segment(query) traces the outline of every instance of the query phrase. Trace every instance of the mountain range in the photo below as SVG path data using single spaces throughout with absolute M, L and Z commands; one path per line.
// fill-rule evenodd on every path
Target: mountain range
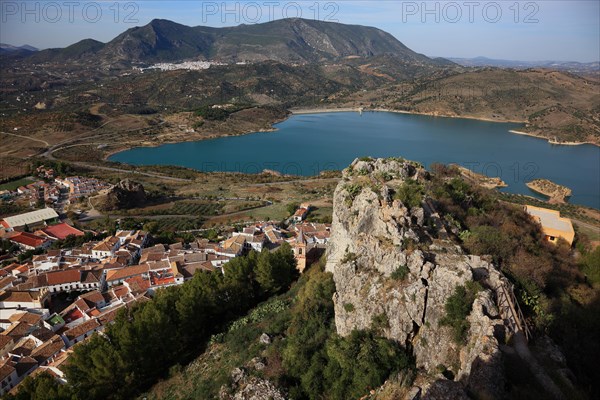
M 296 18 L 290 18 L 260 24 L 218 28 L 200 26 L 191 27 L 158 18 L 143 26 L 129 29 L 105 44 L 92 39 L 86 39 L 62 49 L 50 49 L 39 51 L 30 57 L 33 62 L 91 61 L 102 64 L 137 64 L 161 62 L 173 62 L 190 59 L 219 61 L 230 63 L 247 61 L 251 62 L 272 61 L 292 63 L 312 63 L 347 58 L 392 55 L 406 62 L 431 65 L 448 64 L 447 60 L 435 60 L 411 50 L 390 34 L 376 28 Z
M 528 61 L 512 60 L 494 59 L 485 57 L 465 58 L 458 58 L 448 57 L 447 59 L 457 64 L 467 67 L 488 67 L 511 68 L 517 69 L 538 68 L 544 68 L 567 71 L 575 73 L 598 73 L 600 70 L 600 61 L 590 62 L 560 61 L 547 60 L 541 61 Z
M 22 55 L 27 54 L 33 53 L 38 51 L 38 49 L 34 47 L 29 45 L 17 46 L 9 45 L 11 44 L 0 43 L 0 55 L 11 54 L 15 54 L 17 53 Z

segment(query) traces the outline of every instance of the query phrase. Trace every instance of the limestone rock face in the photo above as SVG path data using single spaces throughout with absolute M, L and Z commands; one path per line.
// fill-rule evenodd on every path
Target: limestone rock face
M 240 368 L 236 368 L 231 372 L 232 384 L 229 386 L 223 386 L 220 391 L 219 396 L 219 400 L 262 400 L 266 399 L 279 400 L 283 400 L 286 398 L 281 391 L 270 381 L 253 376 L 248 376 L 244 370 Z
M 422 167 L 412 162 L 394 159 L 356 160 L 344 171 L 342 179 L 335 191 L 332 232 L 327 258 L 326 270 L 332 273 L 337 288 L 334 296 L 336 329 L 343 337 L 355 329 L 377 328 L 385 337 L 397 341 L 414 353 L 417 367 L 430 376 L 445 380 L 439 369 L 451 371 L 456 382 L 451 383 L 493 399 L 502 397 L 503 377 L 502 360 L 497 338 L 504 334 L 504 325 L 496 307 L 492 290 L 500 283 L 500 274 L 493 265 L 476 256 L 467 255 L 454 243 L 439 234 L 431 221 L 432 209 L 423 202 L 419 206 L 404 204 L 394 196 L 408 179 L 423 183 L 429 175 Z M 467 343 L 461 346 L 454 343 L 450 328 L 440 324 L 445 315 L 445 304 L 457 286 L 464 285 L 476 279 L 484 288 L 475 300 L 469 317 L 470 327 Z
M 143 186 L 139 183 L 126 179 L 121 181 L 116 185 L 104 193 L 99 195 L 94 198 L 94 204 L 96 208 L 106 211 L 131 208 L 142 206 L 146 203 L 146 195 Z

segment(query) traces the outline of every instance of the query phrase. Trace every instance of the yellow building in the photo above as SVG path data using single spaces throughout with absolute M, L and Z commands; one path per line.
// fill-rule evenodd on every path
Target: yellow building
M 562 238 L 567 241 L 569 245 L 572 245 L 575 233 L 571 222 L 569 219 L 560 217 L 560 213 L 559 211 L 528 205 L 525 206 L 525 211 L 533 217 L 542 227 L 542 231 L 545 235 L 545 239 L 553 243 L 557 242 L 558 238 Z

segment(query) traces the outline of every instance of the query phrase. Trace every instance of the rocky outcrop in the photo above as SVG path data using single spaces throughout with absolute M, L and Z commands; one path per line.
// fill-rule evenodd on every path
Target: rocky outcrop
M 125 209 L 142 206 L 146 203 L 146 195 L 143 186 L 139 183 L 126 179 L 121 181 L 116 185 L 106 191 L 93 198 L 93 203 L 96 208 L 103 211 L 109 211 L 121 209 Z
M 536 179 L 525 184 L 534 191 L 542 194 L 548 197 L 551 204 L 561 204 L 566 202 L 566 199 L 572 195 L 572 190 L 564 186 L 555 183 L 549 180 L 545 179 Z
M 262 400 L 266 399 L 277 400 L 286 400 L 283 394 L 271 381 L 254 376 L 249 375 L 245 369 L 241 368 L 235 368 L 231 373 L 231 385 L 222 387 L 219 396 L 219 400 Z
M 417 164 L 399 159 L 380 159 L 376 160 L 356 160 L 343 173 L 342 180 L 335 191 L 332 233 L 328 253 L 326 270 L 333 273 L 336 289 L 334 297 L 336 329 L 340 335 L 347 335 L 354 329 L 378 329 L 385 337 L 398 341 L 414 354 L 417 367 L 432 380 L 422 387 L 425 399 L 428 385 L 434 388 L 448 386 L 457 387 L 490 399 L 502 397 L 503 383 L 502 359 L 497 338 L 505 335 L 505 328 L 495 303 L 492 288 L 499 286 L 501 275 L 492 264 L 476 256 L 467 255 L 442 232 L 443 226 L 436 226 L 433 220 L 434 211 L 418 191 L 419 184 L 427 181 L 428 173 Z M 485 289 L 478 293 L 468 319 L 470 327 L 466 344 L 458 345 L 453 340 L 450 328 L 442 324 L 447 299 L 454 293 L 456 287 L 475 280 Z M 404 193 L 411 187 L 415 194 L 410 201 L 398 193 Z

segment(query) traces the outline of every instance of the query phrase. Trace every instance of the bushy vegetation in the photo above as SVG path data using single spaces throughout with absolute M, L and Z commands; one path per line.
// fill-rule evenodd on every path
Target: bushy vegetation
M 343 338 L 335 334 L 333 295 L 335 289 L 331 274 L 323 272 L 324 263 L 308 269 L 290 291 L 261 304 L 247 315 L 233 322 L 226 331 L 213 337 L 211 347 L 181 372 L 164 382 L 160 383 L 144 396 L 150 400 L 159 399 L 197 398 L 206 399 L 218 397 L 222 386 L 230 384 L 230 373 L 236 367 L 252 365 L 251 360 L 258 356 L 265 361 L 266 367 L 259 371 L 249 366 L 246 370 L 247 374 L 269 379 L 281 388 L 287 398 L 299 400 L 308 399 L 356 399 L 367 394 L 370 389 L 378 387 L 395 372 L 412 371 L 412 361 L 396 343 L 380 337 L 372 331 L 356 331 Z M 262 333 L 267 333 L 272 341 L 267 345 L 260 343 L 259 338 Z
M 401 281 L 405 280 L 409 273 L 409 269 L 406 265 L 402 265 L 392 272 L 391 277 L 392 279 Z
M 394 372 L 410 368 L 410 360 L 402 348 L 396 343 L 380 337 L 374 331 L 355 331 L 345 338 L 339 337 L 335 332 L 332 296 L 335 288 L 331 275 L 320 271 L 311 271 L 312 275 L 298 294 L 296 303 L 291 311 L 292 315 L 286 334 L 286 343 L 282 350 L 284 366 L 288 375 L 286 379 L 289 386 L 289 397 L 296 399 L 344 399 L 359 398 L 367 394 L 369 390 L 379 386 Z
M 156 112 L 158 111 L 154 108 L 146 105 L 136 105 L 138 106 L 133 106 L 127 109 L 126 111 L 131 114 L 146 115 L 150 115 L 158 113 Z
M 45 372 L 43 372 L 34 378 L 28 377 L 20 384 L 18 393 L 14 396 L 8 395 L 6 398 L 17 400 L 29 400 L 33 399 L 40 400 L 72 400 L 70 388 L 59 384 L 57 382 L 53 376 Z
M 581 271 L 585 274 L 587 280 L 594 285 L 600 284 L 600 246 L 594 250 L 590 251 L 583 255 L 580 264 Z
M 25 212 L 29 211 L 28 210 L 28 209 L 17 204 L 13 203 L 7 203 L 1 200 L 0 201 L 0 215 L 5 216 L 13 215 Z
M 102 117 L 98 115 L 92 114 L 88 111 L 82 111 L 76 113 L 74 118 L 76 122 L 87 127 L 96 128 L 100 126 L 102 121 Z
M 212 202 L 176 202 L 172 208 L 167 211 L 170 213 L 180 215 L 213 215 L 218 214 L 222 209 L 224 204 Z
M 354 199 L 354 198 L 360 194 L 363 188 L 359 183 L 355 183 L 353 184 L 349 184 L 345 185 L 345 189 L 347 190 L 349 197 L 348 199 L 350 204 Z
M 289 215 L 293 215 L 295 213 L 299 206 L 299 204 L 295 202 L 291 202 L 293 203 L 288 203 L 286 206 L 286 211 L 287 211 Z
M 578 263 L 567 243 L 562 241 L 555 245 L 545 242 L 540 228 L 521 207 L 505 202 L 505 195 L 469 184 L 458 177 L 459 173 L 453 168 L 433 166 L 435 174 L 428 188 L 435 200 L 439 210 L 453 217 L 447 222 L 457 230 L 466 250 L 473 254 L 490 255 L 495 263 L 515 285 L 515 291 L 521 307 L 535 335 L 549 334 L 563 349 L 568 365 L 575 373 L 581 385 L 592 397 L 600 395 L 599 388 L 593 383 L 600 381 L 600 370 L 591 366 L 595 364 L 600 350 L 597 339 L 600 335 L 600 292 L 594 284 L 598 269 L 598 249 L 593 254 L 589 247 L 577 245 L 582 256 Z M 575 239 L 581 242 L 583 238 L 579 236 Z M 555 206 L 540 204 L 551 208 Z
M 399 200 L 407 207 L 412 208 L 420 206 L 423 200 L 423 193 L 424 189 L 423 186 L 414 180 L 408 178 L 400 187 L 396 189 L 396 192 L 393 198 Z
M 196 115 L 200 116 L 206 120 L 213 121 L 223 121 L 227 119 L 232 112 L 224 108 L 214 108 L 211 106 L 205 106 L 200 108 L 196 111 Z
M 453 339 L 456 344 L 464 344 L 466 340 L 470 325 L 466 318 L 471 312 L 473 302 L 478 292 L 481 288 L 476 282 L 470 281 L 466 287 L 461 285 L 456 287 L 453 294 L 447 300 L 445 306 L 446 315 L 442 319 L 440 324 L 451 327 Z
M 82 399 L 123 399 L 132 397 L 167 375 L 171 366 L 189 361 L 204 349 L 211 334 L 220 329 L 271 294 L 288 289 L 296 275 L 296 265 L 290 246 L 284 245 L 274 252 L 251 253 L 247 256 L 235 258 L 224 266 L 224 273 L 199 273 L 191 280 L 180 286 L 171 287 L 158 291 L 153 300 L 139 303 L 132 307 L 120 311 L 114 323 L 105 330 L 106 336 L 95 335 L 88 341 L 76 347 L 65 368 L 71 398 Z M 38 384 L 34 382 L 23 389 L 34 399 Z M 270 272 L 277 276 L 269 276 Z

